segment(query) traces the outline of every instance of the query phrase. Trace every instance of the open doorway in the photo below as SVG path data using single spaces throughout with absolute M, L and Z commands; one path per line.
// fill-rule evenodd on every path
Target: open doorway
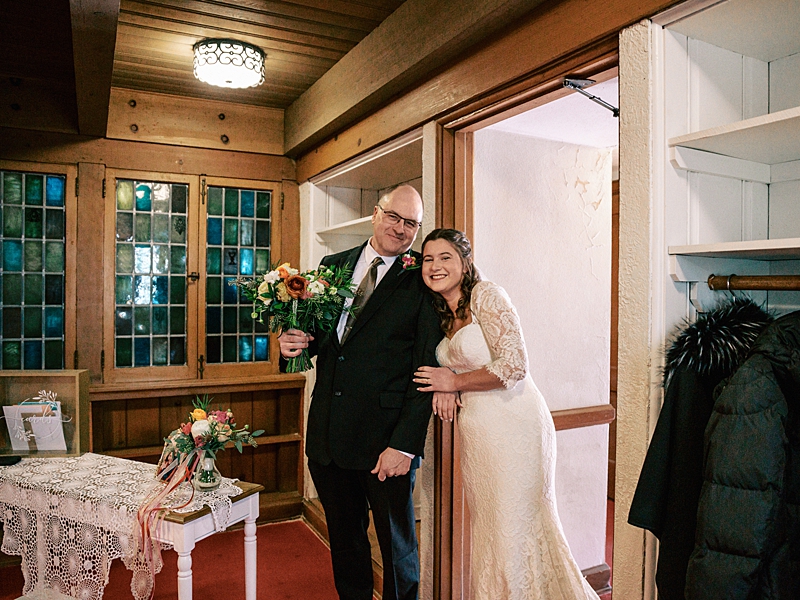
M 609 432 L 609 405 L 616 402 L 616 280 L 615 223 L 618 171 L 618 121 L 611 111 L 578 94 L 563 90 L 517 107 L 458 133 L 467 146 L 466 227 L 474 243 L 475 259 L 484 277 L 504 287 L 519 312 L 529 356 L 530 370 L 553 415 L 557 430 L 556 495 L 561 521 L 570 549 L 583 573 L 601 595 L 610 593 L 611 561 L 609 531 L 613 531 L 613 509 L 614 431 Z M 618 107 L 616 70 L 598 75 L 589 92 Z M 461 547 L 465 574 L 469 571 L 469 543 Z M 462 580 L 465 589 L 470 585 L 467 574 Z

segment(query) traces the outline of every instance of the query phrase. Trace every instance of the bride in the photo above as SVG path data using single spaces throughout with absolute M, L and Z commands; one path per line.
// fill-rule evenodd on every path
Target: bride
M 583 577 L 567 545 L 557 512 L 554 480 L 556 452 L 555 429 L 547 405 L 528 372 L 526 350 L 517 313 L 502 287 L 480 279 L 472 261 L 471 243 L 462 232 L 451 229 L 434 229 L 423 242 L 422 277 L 431 291 L 445 336 L 436 350 L 441 368 L 421 366 L 413 379 L 423 392 L 459 392 L 434 394 L 433 410 L 442 420 L 454 420 L 458 406 L 458 425 L 462 440 L 461 462 L 467 499 L 472 519 L 471 600 L 517 600 L 598 599 L 597 595 Z

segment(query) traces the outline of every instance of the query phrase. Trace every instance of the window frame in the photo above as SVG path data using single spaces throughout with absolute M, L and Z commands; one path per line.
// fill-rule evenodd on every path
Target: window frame
M 77 165 L 0 160 L 0 170 L 35 174 L 56 175 L 65 176 L 65 238 L 64 293 L 64 352 L 63 369 L 76 368 L 75 361 L 75 354 L 77 347 L 77 320 L 76 316 L 77 300 L 76 270 L 77 258 L 77 196 L 76 191 Z

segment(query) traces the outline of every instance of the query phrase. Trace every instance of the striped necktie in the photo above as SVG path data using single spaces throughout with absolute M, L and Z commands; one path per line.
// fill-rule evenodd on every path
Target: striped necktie
M 354 298 L 351 308 L 351 312 L 348 316 L 344 331 L 342 335 L 341 343 L 345 342 L 358 316 L 358 314 L 369 299 L 375 289 L 377 278 L 378 267 L 385 263 L 381 257 L 376 257 L 372 262 L 366 274 L 359 285 Z

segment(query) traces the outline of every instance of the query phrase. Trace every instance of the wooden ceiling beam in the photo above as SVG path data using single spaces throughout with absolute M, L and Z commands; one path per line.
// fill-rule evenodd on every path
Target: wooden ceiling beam
M 442 2 L 438 0 L 408 0 L 346 55 L 286 110 L 285 152 L 294 156 L 328 137 L 348 123 L 373 110 L 435 69 L 441 66 L 472 45 L 490 35 L 540 4 L 542 0 L 463 0 L 459 2 Z
M 119 16 L 120 0 L 70 0 L 70 11 L 72 27 L 72 35 L 79 132 L 85 135 L 105 137 L 107 125 L 117 26 Z

